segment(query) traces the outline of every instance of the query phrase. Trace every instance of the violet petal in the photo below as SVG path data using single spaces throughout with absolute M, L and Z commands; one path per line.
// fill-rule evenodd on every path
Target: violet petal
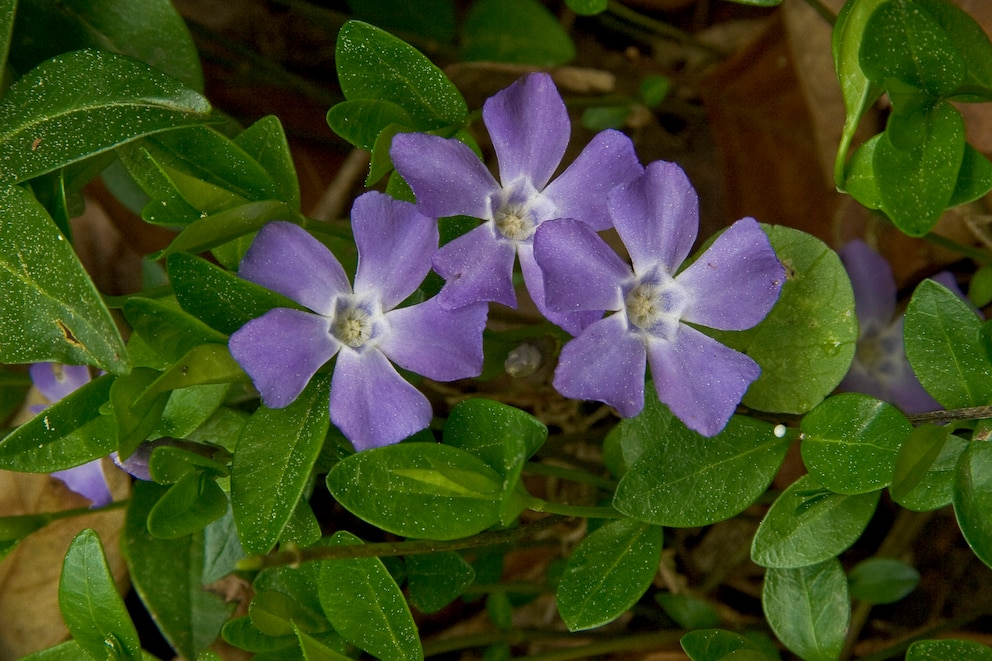
M 752 327 L 764 319 L 778 299 L 785 277 L 785 270 L 775 254 L 766 235 L 754 218 L 744 218 L 733 224 L 691 265 L 676 277 L 676 281 L 690 293 L 692 303 L 682 318 L 686 321 L 721 330 L 744 330 Z
M 698 198 L 687 177 L 677 164 L 656 160 L 648 165 L 643 174 L 629 183 L 616 188 L 608 194 L 607 203 L 613 223 L 629 253 L 636 273 L 641 274 L 648 272 L 660 263 L 669 274 L 673 274 L 689 254 L 698 232 Z
M 418 211 L 433 218 L 462 215 L 486 219 L 491 219 L 490 197 L 500 189 L 499 184 L 474 152 L 466 145 L 455 139 L 447 139 L 423 133 L 408 133 L 395 136 L 390 150 L 390 154 L 395 167 L 416 195 Z
M 112 502 L 112 497 L 103 471 L 101 458 L 72 468 L 50 473 L 61 481 L 72 491 L 86 498 L 91 501 L 91 508 L 102 507 Z
M 564 103 L 551 78 L 546 72 L 528 74 L 487 100 L 483 108 L 483 118 L 492 140 L 499 164 L 500 180 L 505 187 L 522 178 L 528 179 L 536 189 L 542 190 L 557 168 L 565 152 L 571 131 L 570 122 Z
M 451 309 L 479 302 L 494 301 L 510 307 L 516 307 L 516 298 L 512 281 L 513 267 L 516 251 L 515 244 L 497 237 L 492 223 L 484 223 L 441 247 L 433 256 L 433 266 L 437 273 L 448 281 L 438 295 L 438 302 L 444 307 Z
M 89 369 L 86 365 L 66 365 L 50 362 L 30 364 L 29 374 L 36 388 L 51 403 L 57 402 L 69 394 L 80 388 L 91 380 Z
M 644 345 L 640 337 L 627 331 L 627 325 L 623 315 L 615 314 L 594 323 L 584 330 L 581 335 L 567 343 L 562 349 L 556 369 L 553 384 L 558 392 L 569 398 L 600 401 L 611 405 L 624 417 L 633 417 L 643 409 L 646 353 Z
M 341 344 L 330 333 L 330 319 L 311 313 L 283 308 L 276 308 L 244 325 L 230 337 L 229 346 L 232 356 L 251 378 L 265 405 L 271 408 L 281 408 L 291 404 L 303 390 L 315 372 L 337 352 Z
M 839 255 L 850 278 L 855 300 L 855 312 L 860 324 L 864 326 L 873 323 L 886 326 L 892 319 L 895 313 L 897 294 L 896 286 L 890 265 L 885 259 L 861 240 L 852 240 L 840 249 Z
M 602 308 L 593 310 L 585 310 L 577 312 L 560 312 L 547 306 L 543 271 L 535 260 L 533 244 L 521 243 L 518 247 L 518 255 L 525 284 L 532 301 L 544 317 L 573 336 L 579 335 L 583 329 L 602 317 L 604 311 Z
M 482 336 L 488 312 L 488 306 L 484 303 L 476 303 L 450 310 L 441 307 L 434 298 L 422 303 L 388 312 L 385 316 L 390 328 L 389 332 L 377 346 L 389 359 L 404 369 L 438 381 L 447 381 L 478 376 L 482 370 L 483 357 Z
M 419 213 L 414 205 L 372 190 L 356 198 L 352 208 L 352 226 L 359 257 L 355 281 L 355 292 L 359 294 L 376 293 L 384 310 L 392 309 L 415 291 L 431 269 L 431 259 L 438 246 L 438 230 L 436 221 Z
M 647 350 L 652 376 L 659 399 L 671 409 L 672 413 L 692 429 L 705 436 L 712 436 L 720 432 L 726 425 L 750 384 L 760 375 L 760 368 L 753 359 L 726 346 L 686 325 L 682 325 L 675 341 L 671 342 L 653 338 L 649 341 Z
M 334 310 L 332 304 L 335 294 L 351 293 L 351 288 L 342 266 L 328 249 L 301 227 L 284 221 L 267 223 L 259 232 L 243 259 L 239 268 L 239 276 L 281 294 L 317 313 L 328 315 Z
M 360 354 L 350 350 L 342 351 L 338 358 L 332 380 L 330 399 L 330 413 L 332 421 L 352 443 L 357 451 L 396 443 L 429 425 L 432 415 L 432 409 L 426 397 L 400 376 L 382 353 L 375 348 Z
M 607 206 L 607 195 L 613 188 L 631 181 L 643 173 L 644 169 L 639 162 L 630 138 L 616 130 L 605 130 L 595 135 L 579 155 L 562 174 L 555 178 L 543 191 L 544 195 L 553 200 L 557 207 L 557 217 L 578 219 L 589 224 L 598 231 L 611 227 L 612 223 Z

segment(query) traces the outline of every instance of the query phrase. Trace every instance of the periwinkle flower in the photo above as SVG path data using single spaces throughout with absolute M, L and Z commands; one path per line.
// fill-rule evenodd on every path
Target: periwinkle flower
M 428 399 L 397 372 L 390 361 L 404 369 L 435 380 L 447 381 L 480 375 L 482 366 L 482 332 L 487 318 L 487 305 L 480 303 L 451 310 L 439 306 L 435 298 L 407 307 L 396 307 L 416 290 L 430 269 L 430 260 L 438 245 L 438 230 L 435 221 L 418 213 L 413 205 L 373 191 L 356 198 L 352 211 L 352 226 L 359 257 L 353 289 L 341 265 L 329 250 L 302 228 L 287 222 L 272 222 L 263 227 L 244 257 L 239 270 L 240 276 L 286 296 L 308 310 L 277 308 L 247 323 L 231 336 L 229 344 L 232 355 L 252 379 L 266 407 L 281 408 L 293 402 L 321 366 L 337 355 L 331 385 L 330 418 L 359 451 L 397 442 L 428 426 L 433 413 Z
M 855 356 L 847 374 L 837 388 L 842 391 L 863 393 L 893 404 L 909 415 L 944 408 L 922 387 L 905 354 L 903 335 L 904 314 L 897 312 L 897 289 L 891 267 L 887 261 L 861 240 L 852 240 L 840 249 L 839 254 L 851 280 L 855 301 L 855 311 L 860 326 Z M 964 298 L 952 275 L 945 271 L 935 275 L 932 279 Z
M 648 363 L 658 398 L 691 429 L 710 437 L 723 429 L 751 383 L 761 374 L 754 359 L 727 347 L 694 328 L 693 324 L 723 330 L 743 330 L 758 324 L 776 304 L 786 273 L 756 220 L 747 217 L 733 224 L 693 263 L 679 272 L 696 238 L 698 227 L 698 197 L 681 168 L 672 163 L 656 162 L 648 166 L 642 176 L 610 192 L 608 204 L 613 223 L 630 256 L 632 269 L 586 224 L 563 218 L 545 223 L 536 231 L 534 254 L 544 273 L 547 304 L 560 312 L 616 311 L 592 324 L 562 348 L 553 384 L 566 397 L 601 401 L 614 406 L 622 417 L 636 416 L 644 407 L 645 367 Z
M 481 225 L 440 248 L 433 260 L 434 269 L 448 281 L 437 298 L 443 307 L 454 308 L 477 302 L 494 301 L 514 308 L 517 304 L 512 279 L 515 255 L 519 255 L 524 281 L 533 301 L 545 317 L 574 333 L 596 318 L 588 313 L 563 315 L 545 305 L 542 276 L 533 256 L 533 234 L 545 220 L 567 217 L 584 221 L 597 231 L 611 226 L 605 196 L 614 187 L 639 175 L 642 170 L 628 136 L 610 129 L 596 135 L 573 162 L 557 178 L 551 180 L 564 155 L 570 135 L 568 112 L 549 74 L 533 72 L 485 101 L 482 118 L 489 132 L 498 161 L 499 182 L 463 142 L 420 133 L 396 135 L 390 152 L 394 165 L 414 191 L 419 211 L 434 218 L 466 214 L 484 221 Z
M 86 384 L 91 380 L 89 369 L 86 365 L 77 366 L 46 362 L 32 364 L 29 368 L 29 373 L 36 388 L 50 403 L 55 403 Z M 112 496 L 103 471 L 101 458 L 81 465 L 50 473 L 64 483 L 67 488 L 91 501 L 91 507 L 102 507 L 112 502 Z M 32 412 L 37 413 L 44 409 L 44 406 L 32 406 Z

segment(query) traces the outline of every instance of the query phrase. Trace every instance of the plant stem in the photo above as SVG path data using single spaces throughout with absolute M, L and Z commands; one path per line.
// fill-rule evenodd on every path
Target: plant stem
M 620 3 L 611 0 L 607 7 L 607 12 L 615 17 L 640 28 L 646 31 L 677 42 L 683 45 L 705 51 L 720 58 L 725 58 L 729 54 L 720 49 L 700 41 L 692 35 L 664 22 L 649 17 L 628 8 Z
M 836 23 L 837 16 L 833 11 L 820 0 L 805 0 L 808 5 L 813 9 L 828 23 L 832 26 Z
M 952 250 L 972 259 L 982 264 L 987 264 L 992 263 L 992 254 L 987 251 L 960 243 L 952 239 L 930 232 L 924 236 L 925 239 L 939 246 Z
M 537 498 L 533 498 L 527 502 L 528 509 L 539 512 L 551 513 L 569 517 L 608 519 L 618 519 L 624 516 L 611 507 L 585 506 L 572 505 L 547 501 Z
M 663 645 L 674 645 L 686 632 L 682 630 L 668 630 L 654 633 L 626 635 L 613 639 L 595 642 L 585 645 L 520 657 L 521 661 L 565 661 L 573 659 L 586 659 L 598 656 L 622 652 L 632 652 L 658 648 Z
M 287 544 L 283 550 L 265 555 L 248 556 L 237 563 L 236 570 L 254 571 L 277 566 L 297 566 L 304 562 L 353 558 L 401 556 L 512 544 L 535 535 L 560 523 L 569 517 L 552 515 L 530 524 L 511 529 L 486 532 L 473 537 L 455 540 L 421 540 L 397 542 L 386 542 L 336 546 L 315 546 L 300 548 Z
M 987 405 L 985 406 L 969 407 L 939 411 L 926 412 L 907 416 L 912 424 L 938 422 L 944 422 L 956 420 L 979 420 L 992 418 L 992 406 Z

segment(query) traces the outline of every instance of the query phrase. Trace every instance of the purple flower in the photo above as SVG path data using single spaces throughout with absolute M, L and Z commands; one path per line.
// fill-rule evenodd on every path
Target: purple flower
M 34 363 L 29 368 L 29 373 L 36 388 L 50 403 L 54 403 L 80 388 L 92 379 L 87 366 L 62 365 L 55 363 Z M 102 467 L 102 459 L 97 459 L 81 465 L 50 474 L 61 481 L 72 491 L 91 501 L 91 507 L 102 507 L 113 501 Z M 41 405 L 31 406 L 31 412 L 37 413 L 46 408 Z
M 638 415 L 644 406 L 645 364 L 649 364 L 658 398 L 691 429 L 710 437 L 723 429 L 750 384 L 760 375 L 760 368 L 750 357 L 731 349 L 695 329 L 692 324 L 724 330 L 746 330 L 761 321 L 777 301 L 786 273 L 756 220 L 747 217 L 733 224 L 693 263 L 678 273 L 695 240 L 698 229 L 698 198 L 683 171 L 673 163 L 655 162 L 637 179 L 610 192 L 608 203 L 613 222 L 632 259 L 632 269 L 586 224 L 567 219 L 545 222 L 535 233 L 534 254 L 544 273 L 548 306 L 563 312 L 611 310 L 618 312 L 596 321 L 563 347 L 554 378 L 554 388 L 569 398 L 598 400 L 614 406 L 623 418 Z
M 433 413 L 427 398 L 397 373 L 390 361 L 411 372 L 442 382 L 479 375 L 482 367 L 482 335 L 488 309 L 483 302 L 448 311 L 433 298 L 410 307 L 396 308 L 424 281 L 439 239 L 435 221 L 418 213 L 414 205 L 371 191 L 356 199 L 352 211 L 352 226 L 359 257 L 353 290 L 339 262 L 326 247 L 301 228 L 286 222 L 273 222 L 262 228 L 240 265 L 240 276 L 291 298 L 309 311 L 277 308 L 249 322 L 231 336 L 229 345 L 232 355 L 252 379 L 266 406 L 279 409 L 293 402 L 319 368 L 336 354 L 330 399 L 330 418 L 359 451 L 397 442 L 428 426 Z
M 859 239 L 846 244 L 839 253 L 850 278 L 854 293 L 856 314 L 859 324 L 859 334 L 855 356 L 848 373 L 837 388 L 842 391 L 859 392 L 892 403 L 908 414 L 939 410 L 943 408 L 921 385 L 905 355 L 903 336 L 904 314 L 896 314 L 897 290 L 891 267 L 885 259 Z M 935 275 L 932 279 L 964 298 L 952 275 L 946 271 Z
M 486 101 L 482 114 L 498 160 L 500 178 L 498 182 L 465 143 L 422 133 L 396 135 L 390 153 L 395 167 L 415 192 L 419 211 L 434 218 L 466 214 L 486 221 L 482 225 L 443 246 L 433 258 L 434 269 L 448 281 L 437 298 L 443 307 L 454 308 L 477 302 L 493 301 L 515 308 L 516 300 L 512 279 L 515 255 L 519 255 L 524 280 L 533 301 L 547 318 L 574 333 L 596 318 L 588 313 L 568 317 L 546 306 L 542 278 L 533 254 L 533 233 L 546 220 L 565 217 L 579 219 L 599 231 L 611 226 L 605 197 L 612 188 L 630 180 L 642 172 L 629 137 L 612 129 L 597 134 L 569 167 L 551 182 L 566 150 L 570 132 L 568 112 L 549 74 L 536 73 L 525 76 Z

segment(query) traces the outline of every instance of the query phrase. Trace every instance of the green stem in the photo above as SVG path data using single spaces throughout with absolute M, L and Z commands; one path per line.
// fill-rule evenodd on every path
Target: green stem
M 566 516 L 548 516 L 536 522 L 513 529 L 487 532 L 468 538 L 444 541 L 425 540 L 371 543 L 357 545 L 297 547 L 293 545 L 286 545 L 283 550 L 263 556 L 259 555 L 245 557 L 237 563 L 236 569 L 243 571 L 254 571 L 277 566 L 297 566 L 303 562 L 366 557 L 384 557 L 434 553 L 441 551 L 460 550 L 515 543 L 539 533 L 565 520 Z
M 832 26 L 836 23 L 837 15 L 832 10 L 819 0 L 806 0 L 806 3 L 813 9 L 828 23 Z
M 720 58 L 725 58 L 729 54 L 713 46 L 701 42 L 692 35 L 664 22 L 649 17 L 628 8 L 618 2 L 611 0 L 607 7 L 607 12 L 615 17 L 646 31 L 677 42 L 683 45 L 705 51 Z
M 533 497 L 527 503 L 527 507 L 533 511 L 556 514 L 568 517 L 607 519 L 616 519 L 624 517 L 611 507 L 583 506 L 556 503 Z
M 947 237 L 930 232 L 925 235 L 924 238 L 934 244 L 952 250 L 983 264 L 987 264 L 992 263 L 992 254 L 988 251 L 963 244 Z
M 553 477 L 591 485 L 612 493 L 616 488 L 617 482 L 613 480 L 589 473 L 585 471 L 573 469 L 537 462 L 526 462 L 523 471 L 532 474 Z

